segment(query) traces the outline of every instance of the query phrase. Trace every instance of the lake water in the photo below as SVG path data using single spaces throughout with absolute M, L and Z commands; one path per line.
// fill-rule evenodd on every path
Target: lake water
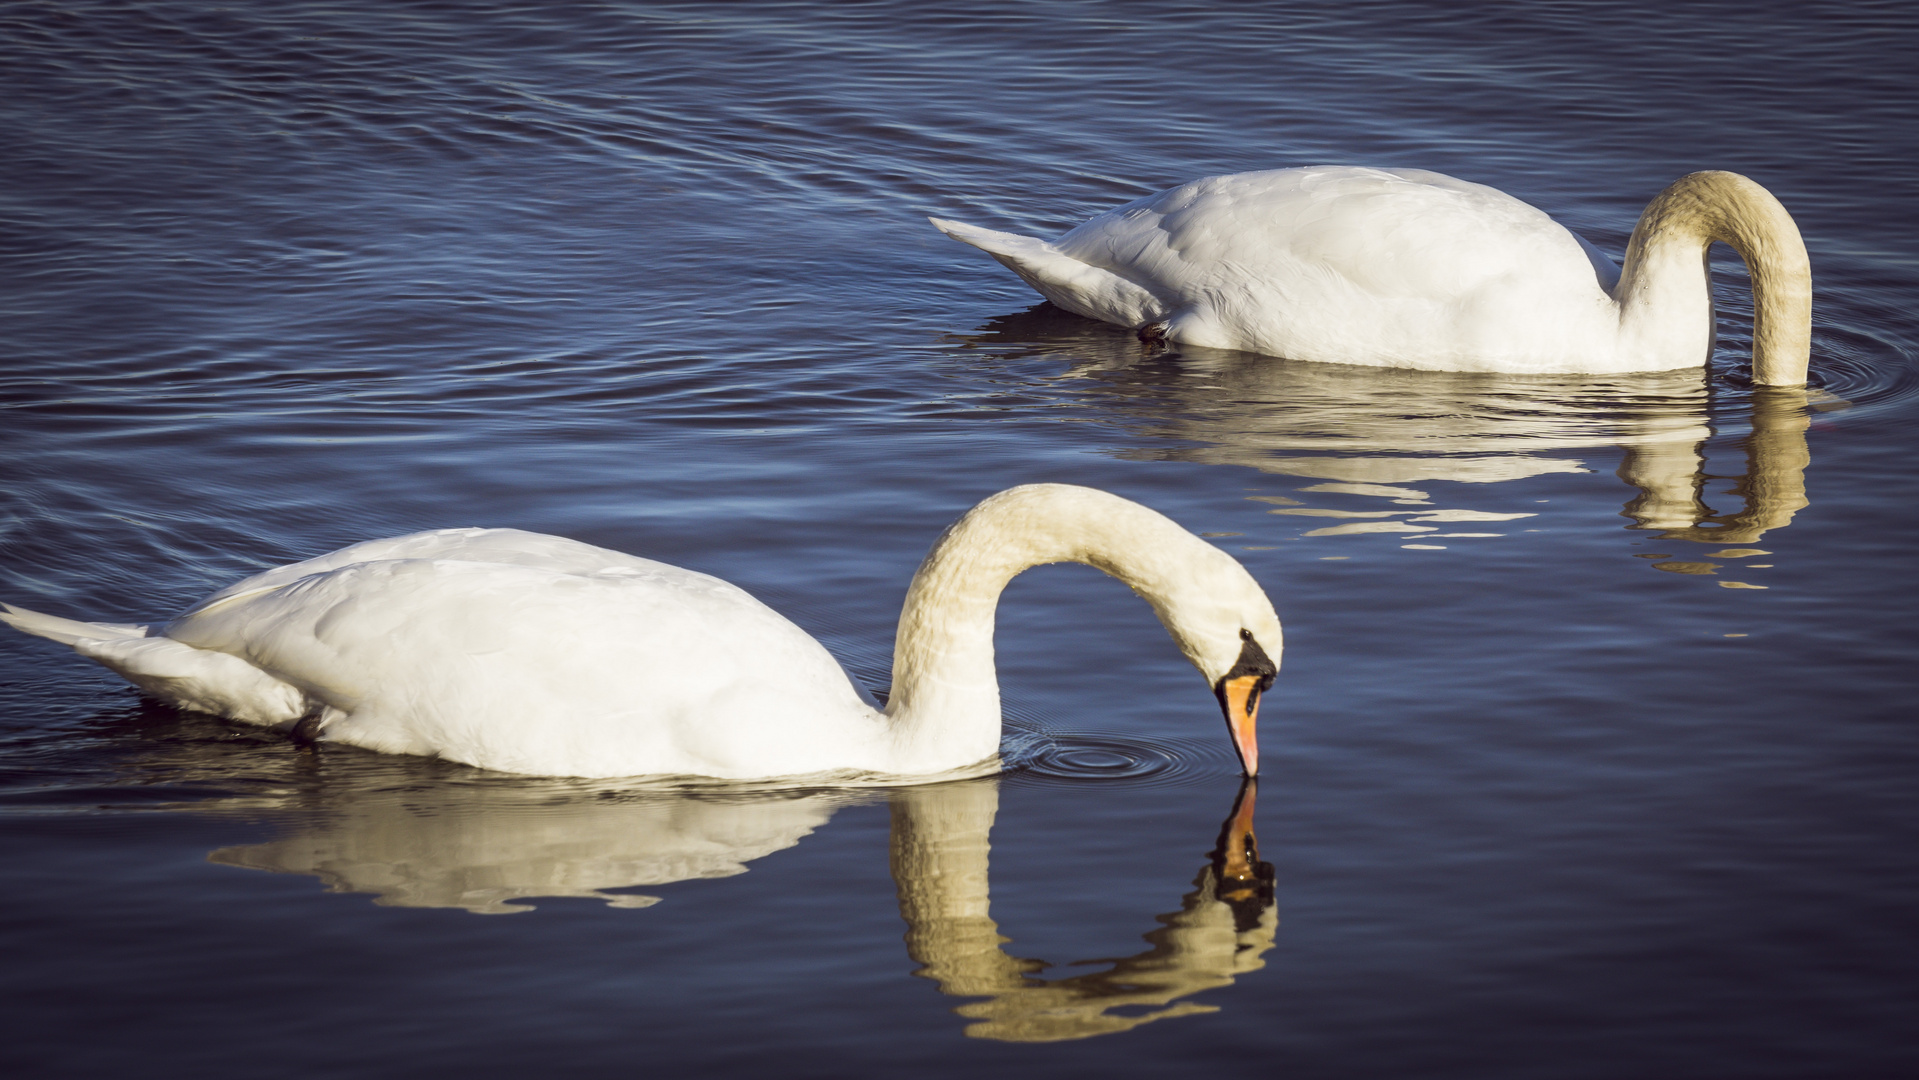
M 1127 589 L 1079 565 L 1033 570 L 1008 590 L 997 631 L 1013 768 L 1000 778 L 910 790 L 694 791 L 518 778 L 285 738 L 149 703 L 105 671 L 42 640 L 0 635 L 0 968 L 9 1076 L 585 1075 L 958 1076 L 1905 1077 L 1919 1069 L 1919 806 L 1912 528 L 1919 497 L 1919 25 L 1909 4 L 1264 5 L 1117 3 L 190 3 L 74 0 L 0 7 L 1 599 L 73 617 L 149 622 L 246 573 L 362 539 L 437 526 L 498 525 L 557 533 L 726 576 L 793 617 L 879 689 L 906 580 L 939 529 L 982 496 L 1023 481 L 1088 483 L 1150 504 L 1239 557 L 1276 599 L 1291 646 L 1265 712 L 1262 786 L 1248 805 L 1211 696 Z M 1742 380 L 1751 312 L 1736 258 L 1715 260 L 1721 336 L 1710 371 L 1598 381 L 1365 371 L 1141 344 L 1126 332 L 1048 309 L 1006 270 L 928 227 L 928 213 L 1049 237 L 1104 208 L 1200 175 L 1325 162 L 1430 168 L 1505 189 L 1618 255 L 1644 202 L 1688 170 L 1728 168 L 1759 179 L 1796 215 L 1815 265 L 1814 390 L 1753 393 Z M 1234 820 L 1253 823 L 1269 882 L 1225 882 L 1212 852 Z

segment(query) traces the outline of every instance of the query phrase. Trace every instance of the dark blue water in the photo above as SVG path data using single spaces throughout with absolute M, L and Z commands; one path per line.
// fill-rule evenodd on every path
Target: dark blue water
M 1335 1077 L 1906 1077 L 1919 1068 L 1919 808 L 1912 532 L 1918 499 L 1919 23 L 1904 4 L 1206 6 L 1159 3 L 926 4 L 78 3 L 0 7 L 0 599 L 75 617 L 150 622 L 245 573 L 371 536 L 470 523 L 554 532 L 727 576 L 791 615 L 878 687 L 906 579 L 939 529 L 979 497 L 1022 481 L 1090 483 L 1159 508 L 1239 556 L 1277 600 L 1291 646 L 1267 709 L 1255 825 L 1270 884 L 1233 885 L 1213 853 L 1240 791 L 1211 698 L 1128 590 L 1082 566 L 1034 570 L 1006 596 L 998 634 L 1015 769 L 1000 779 L 911 791 L 689 792 L 520 778 L 285 739 L 147 702 L 102 670 L 37 638 L 0 636 L 0 989 L 9 1075 L 392 1076 L 621 1072 L 787 1076 L 1160 1076 L 1206 1070 Z M 1011 274 L 925 225 L 927 213 L 1040 235 L 1196 175 L 1324 162 L 1427 167 L 1514 192 L 1618 254 L 1643 203 L 1685 171 L 1732 168 L 1766 184 L 1799 220 L 1815 265 L 1814 392 L 1751 392 L 1741 380 L 1751 312 L 1736 259 L 1717 259 L 1721 336 L 1710 371 L 1606 380 L 1493 378 L 1346 369 L 1141 345 L 1127 333 L 1045 308 Z

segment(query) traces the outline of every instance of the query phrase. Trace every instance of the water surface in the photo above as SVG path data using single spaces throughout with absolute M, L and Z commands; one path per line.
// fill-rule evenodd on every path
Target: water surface
M 1153 505 L 1238 556 L 1276 598 L 1291 646 L 1267 710 L 1257 802 L 1244 796 L 1210 696 L 1129 591 L 1083 566 L 1041 568 L 1014 582 L 998 627 L 1013 769 L 999 778 L 918 790 L 692 791 L 521 778 L 284 739 L 150 703 L 85 660 L 19 634 L 0 638 L 0 838 L 8 868 L 3 1061 L 41 1076 L 165 1067 L 211 1077 L 628 1071 L 805 1076 L 1158 1076 L 1204 1068 L 1332 1076 L 1909 1076 L 1918 1063 L 1913 689 L 1919 248 L 1914 19 L 1902 6 L 1352 4 L 1287 10 L 1170 3 L 895 4 L 77 3 L 0 10 L 0 314 L 0 598 L 68 616 L 152 622 L 241 575 L 367 537 L 462 524 L 551 531 L 728 577 L 817 633 L 860 679 L 881 690 L 904 583 L 938 530 L 977 499 L 1021 481 L 1089 483 Z M 1730 252 L 1715 260 L 1721 336 L 1708 370 L 1599 380 L 1398 373 L 1161 348 L 1046 307 L 1004 269 L 926 226 L 927 213 L 1049 236 L 1100 210 L 1201 174 L 1323 162 L 1432 168 L 1514 192 L 1618 255 L 1644 202 L 1685 171 L 1730 168 L 1765 183 L 1800 221 L 1815 266 L 1814 390 L 1753 392 L 1743 379 L 1751 306 Z

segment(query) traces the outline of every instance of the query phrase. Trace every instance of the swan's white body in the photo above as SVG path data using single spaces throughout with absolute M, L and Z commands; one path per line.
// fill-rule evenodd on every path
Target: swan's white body
M 1325 362 L 1432 370 L 1525 373 L 1604 373 L 1663 370 L 1704 364 L 1715 335 L 1704 249 L 1715 240 L 1734 245 L 1752 270 L 1757 318 L 1754 377 L 1761 383 L 1803 384 L 1810 329 L 1810 269 L 1796 225 L 1769 192 L 1738 174 L 1705 171 L 1680 179 L 1650 204 L 1632 238 L 1623 272 L 1596 249 L 1539 210 L 1492 188 L 1420 170 L 1317 167 L 1243 173 L 1196 180 L 1100 214 L 1051 242 L 931 218 L 945 234 L 987 251 L 1056 305 L 1082 315 L 1189 344 Z
M 1280 625 L 1261 589 L 1236 561 L 1153 511 L 1103 492 L 1060 485 L 1033 485 L 1001 492 L 973 509 L 942 536 L 912 582 L 896 640 L 893 689 L 885 712 L 875 709 L 821 644 L 743 590 L 711 576 L 561 538 L 512 530 L 450 529 L 372 541 L 262 573 L 217 592 L 159 630 L 73 621 L 6 606 L 0 621 L 67 644 L 163 700 L 259 725 L 301 724 L 325 739 L 385 752 L 433 755 L 504 772 L 586 777 L 674 774 L 741 779 L 832 773 L 921 776 L 981 765 L 997 752 L 1001 720 L 991 638 L 998 594 L 1011 577 L 1033 564 L 1084 561 L 1123 579 L 1149 600 L 1188 657 L 1214 685 L 1243 668 L 1243 630 L 1277 658 Z M 1248 715 L 1240 751 L 1256 769 Z

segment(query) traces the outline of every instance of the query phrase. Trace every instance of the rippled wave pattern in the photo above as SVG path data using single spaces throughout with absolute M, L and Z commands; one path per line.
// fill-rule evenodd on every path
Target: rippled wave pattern
M 1118 782 L 1148 786 L 1215 784 L 1218 774 L 1231 772 L 1237 765 L 1229 747 L 1221 754 L 1213 744 L 1135 736 L 1127 738 L 1099 732 L 1051 732 L 1034 746 L 1022 746 L 1007 756 L 1012 781 Z
M 819 637 L 863 686 L 883 695 L 903 590 L 938 532 L 981 496 L 1022 481 L 1088 483 L 1150 504 L 1239 558 L 1276 599 L 1288 640 L 1265 703 L 1257 822 L 1211 692 L 1129 590 L 1083 567 L 1039 567 L 1012 583 L 998 608 L 1004 774 L 936 785 L 762 790 L 526 779 L 324 745 L 165 708 L 48 642 L 0 634 L 0 830 L 13 918 L 0 922 L 7 1075 L 383 1076 L 649 1072 L 722 1076 L 1162 1076 L 1246 1068 L 1335 1077 L 1912 1076 L 1919 831 L 1910 506 L 1919 505 L 1919 171 L 1919 22 L 1906 2 L 1225 5 L 1172 0 L 783 3 L 21 0 L 0 13 L 0 600 L 82 618 L 151 623 L 243 575 L 369 537 L 472 524 L 556 532 L 732 579 Z M 1513 192 L 1618 256 L 1645 201 L 1688 170 L 1734 169 L 1774 190 L 1802 227 L 1816 273 L 1811 391 L 1753 390 L 1746 271 L 1715 248 L 1716 347 L 1699 370 L 1588 381 L 1363 370 L 1159 347 L 1043 305 L 1006 269 L 930 229 L 927 214 L 1048 237 L 1114 205 L 1204 174 L 1326 162 L 1431 168 Z

